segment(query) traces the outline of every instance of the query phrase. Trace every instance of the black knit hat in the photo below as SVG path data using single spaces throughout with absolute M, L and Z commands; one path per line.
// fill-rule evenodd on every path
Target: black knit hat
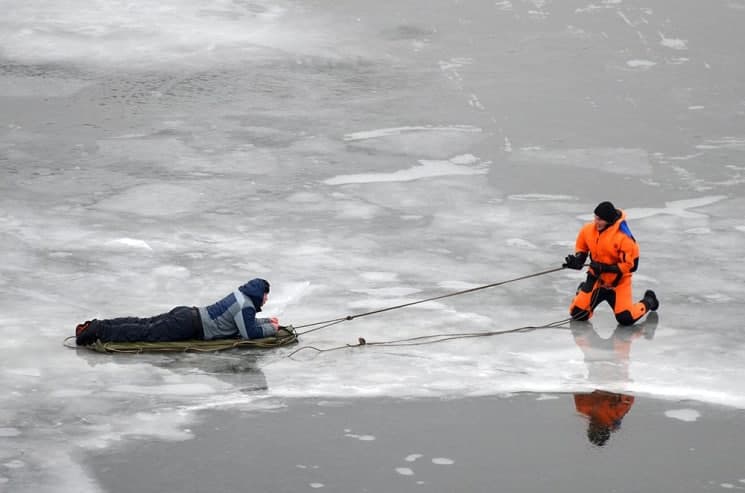
M 611 202 L 607 201 L 601 202 L 595 209 L 593 213 L 601 219 L 609 223 L 615 222 L 619 218 L 619 213 Z

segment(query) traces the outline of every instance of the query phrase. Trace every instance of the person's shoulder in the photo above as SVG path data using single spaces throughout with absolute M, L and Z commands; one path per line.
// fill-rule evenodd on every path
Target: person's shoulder
M 584 234 L 587 233 L 591 233 L 596 230 L 594 222 L 591 221 L 583 224 L 580 229 L 580 233 Z

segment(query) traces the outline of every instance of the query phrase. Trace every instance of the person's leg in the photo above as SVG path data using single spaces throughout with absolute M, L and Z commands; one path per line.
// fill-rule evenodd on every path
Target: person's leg
M 633 302 L 632 297 L 632 284 L 631 277 L 627 275 L 614 290 L 615 294 L 615 298 L 612 304 L 617 322 L 621 325 L 626 326 L 633 324 L 647 313 L 649 307 L 645 301 Z
M 200 336 L 197 332 L 194 317 L 196 316 L 194 307 L 180 306 L 173 309 L 165 316 L 158 319 L 151 324 L 151 331 L 150 340 L 165 341 L 175 341 L 195 339 Z
M 599 295 L 598 281 L 596 277 L 588 275 L 586 280 L 579 285 L 576 295 L 571 304 L 569 310 L 570 315 L 574 320 L 585 321 L 589 320 L 593 315 L 593 309 L 603 300 Z
M 157 342 L 193 339 L 197 337 L 193 317 L 193 308 L 184 306 L 177 307 L 166 313 L 148 318 L 126 317 L 96 321 L 92 322 L 99 339 L 104 342 Z
M 123 317 L 112 319 L 93 320 L 91 326 L 94 331 L 102 342 L 126 342 L 147 341 L 149 332 L 150 322 L 156 320 L 160 317 L 167 316 L 167 314 L 163 314 L 157 316 L 148 318 L 128 317 Z

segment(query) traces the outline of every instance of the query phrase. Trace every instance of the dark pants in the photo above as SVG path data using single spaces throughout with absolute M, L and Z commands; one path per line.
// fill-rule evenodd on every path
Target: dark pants
M 147 318 L 127 317 L 91 321 L 91 328 L 102 342 L 152 342 L 175 341 L 193 339 L 203 339 L 203 332 L 198 310 L 194 307 L 179 306 L 166 313 Z

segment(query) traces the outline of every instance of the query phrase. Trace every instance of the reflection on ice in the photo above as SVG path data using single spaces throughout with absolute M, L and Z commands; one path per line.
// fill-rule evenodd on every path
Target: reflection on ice
M 642 322 L 632 326 L 618 326 L 610 337 L 606 338 L 601 337 L 589 322 L 570 322 L 573 338 L 578 347 L 582 350 L 588 371 L 588 381 L 597 388 L 591 392 L 574 393 L 574 399 L 577 412 L 585 416 L 588 420 L 587 431 L 588 440 L 594 445 L 604 446 L 610 438 L 611 434 L 619 430 L 623 419 L 631 409 L 636 399 L 633 395 L 617 392 L 611 392 L 605 389 L 619 387 L 623 388 L 624 384 L 630 380 L 629 367 L 632 342 L 643 335 L 645 339 L 652 340 L 659 322 L 657 312 L 650 312 Z

